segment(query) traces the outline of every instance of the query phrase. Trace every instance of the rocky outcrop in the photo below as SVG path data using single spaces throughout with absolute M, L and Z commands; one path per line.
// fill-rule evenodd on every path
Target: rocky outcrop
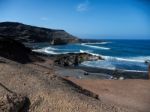
M 10 59 L 18 61 L 24 63 L 28 61 L 30 61 L 29 56 L 29 55 L 31 51 L 30 49 L 24 46 L 24 45 L 17 41 L 9 38 L 4 38 L 0 37 L 0 56 Z
M 2 37 L 0 37 L 0 56 L 1 56 L 8 59 L 16 61 L 23 64 L 31 62 L 38 61 L 38 62 L 45 61 L 41 58 L 35 53 L 31 51 L 31 49 L 27 47 L 23 44 L 17 41 L 10 38 Z M 4 62 L 2 61 L 0 61 L 0 62 Z
M 10 95 L 5 95 L 5 96 L 0 98 L 0 112 L 21 112 L 26 110 L 26 107 L 29 103 L 28 98 L 21 95 L 13 94 L 8 94 Z
M 87 61 L 98 60 L 103 59 L 99 56 L 95 56 L 87 53 L 67 53 L 69 54 L 58 55 L 55 60 L 55 64 L 63 66 L 75 66 L 83 62 L 83 61 Z
M 45 28 L 38 27 L 27 25 L 21 23 L 11 22 L 3 22 L 1 23 L 0 24 L 0 36 L 6 37 L 10 37 L 21 42 L 33 43 L 36 42 L 48 42 L 53 45 L 58 45 L 59 43 L 59 45 L 63 44 L 74 43 L 79 41 L 79 39 L 75 37 L 63 30 L 57 30 Z

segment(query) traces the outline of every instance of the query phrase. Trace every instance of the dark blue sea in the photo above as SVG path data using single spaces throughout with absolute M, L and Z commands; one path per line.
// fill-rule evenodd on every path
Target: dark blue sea
M 101 56 L 106 60 L 102 61 L 86 61 L 81 64 L 81 66 L 88 66 L 101 68 L 116 69 L 132 70 L 141 71 L 147 71 L 148 66 L 149 65 L 145 63 L 145 61 L 150 60 L 150 40 L 106 40 L 106 42 L 85 43 L 77 44 L 62 45 L 56 46 L 50 46 L 47 44 L 38 44 L 38 49 L 34 50 L 38 52 L 42 52 L 50 54 L 61 54 L 76 52 L 76 53 L 80 52 L 84 52 L 89 53 L 95 55 L 99 55 Z

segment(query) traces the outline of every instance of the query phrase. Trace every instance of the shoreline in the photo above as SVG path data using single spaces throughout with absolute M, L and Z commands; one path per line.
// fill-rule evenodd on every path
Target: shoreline
M 55 55 L 51 55 L 44 53 L 38 53 L 32 51 L 35 42 L 49 42 L 49 45 L 63 45 L 69 43 L 74 43 L 84 41 L 78 38 L 71 35 L 63 30 L 57 30 L 32 26 L 14 22 L 4 22 L 0 24 L 0 112 L 149 112 L 150 108 L 150 80 L 146 80 L 146 74 L 139 72 L 116 70 L 111 70 L 103 68 L 98 68 L 78 66 L 81 62 L 89 60 L 103 60 L 102 56 L 93 56 L 92 54 L 84 52 L 76 54 L 75 53 Z M 97 49 L 109 50 L 108 48 L 100 47 Z M 27 46 L 24 42 L 31 43 L 31 46 Z M 120 53 L 126 53 L 126 51 L 124 52 L 122 48 Z M 91 42 L 86 40 L 84 42 Z M 70 51 L 73 51 L 72 47 Z M 63 46 L 60 47 L 63 49 Z
M 59 76 L 57 72 L 60 68 L 63 73 L 67 68 L 55 66 L 54 61 L 55 57 L 51 56 L 47 56 L 35 55 L 40 57 L 43 61 L 38 61 L 32 62 L 25 64 L 19 64 L 18 62 L 10 61 L 8 58 L 7 61 L 3 60 L 6 63 L 0 63 L 0 67 L 3 71 L 0 76 L 1 82 L 4 85 L 12 91 L 15 91 L 16 93 L 25 94 L 31 103 L 29 106 L 30 112 L 43 111 L 47 111 L 60 112 L 59 109 L 64 110 L 64 112 L 71 112 L 67 109 L 72 109 L 75 111 L 81 111 L 92 112 L 90 111 L 98 112 L 102 109 L 102 112 L 136 112 L 140 110 L 147 110 L 149 109 L 147 101 L 144 96 L 148 97 L 149 89 L 145 91 L 145 87 L 149 88 L 149 80 L 138 79 L 132 80 L 133 79 L 127 80 L 122 81 L 123 80 L 100 80 L 100 76 L 99 78 L 95 77 L 94 79 L 92 75 L 85 75 L 90 78 L 74 78 L 70 76 L 68 77 Z M 121 95 L 132 93 L 129 91 L 123 91 L 129 89 L 127 88 L 131 87 L 136 90 L 137 88 L 141 90 L 140 94 L 144 95 L 136 99 L 132 98 L 133 94 L 130 95 L 131 106 L 128 102 L 122 104 L 115 100 L 116 98 L 119 99 L 119 102 L 128 98 Z M 70 72 L 69 70 L 68 74 L 73 75 L 76 73 L 78 74 L 79 68 L 69 68 Z M 0 88 L 0 95 L 9 94 Z M 118 93 L 111 93 L 112 90 L 121 92 L 118 98 Z M 83 68 L 89 70 L 94 72 L 96 69 Z M 132 104 L 132 100 L 138 102 L 138 104 Z M 111 86 L 113 82 L 118 84 L 115 86 Z M 139 82 L 141 87 L 137 86 L 131 86 L 132 85 L 139 85 Z M 83 69 L 81 74 L 85 76 Z M 65 80 L 61 80 L 59 77 L 65 78 Z M 106 97 L 100 94 L 106 94 Z M 92 105 L 92 107 L 88 107 L 87 105 Z M 128 84 L 131 83 L 129 86 L 124 86 Z M 139 109 L 135 109 L 136 105 Z M 146 84 L 141 83 L 146 81 Z M 109 91 L 110 96 L 107 96 Z M 64 102 L 64 104 L 59 102 L 59 101 Z M 118 88 L 117 85 L 122 86 Z M 142 108 L 138 105 L 141 104 Z M 146 104 L 146 107 L 142 106 Z M 136 81 L 134 83 L 130 82 Z M 125 81 L 125 84 L 122 83 Z
M 147 80 L 148 78 L 148 72 L 140 72 L 126 71 L 120 70 L 120 71 L 104 69 L 99 68 L 87 67 L 82 67 L 78 66 L 80 67 L 58 67 L 61 68 L 57 73 L 58 73 L 63 76 L 68 77 L 67 73 L 69 73 L 69 72 L 75 75 L 71 75 L 71 77 L 75 77 L 79 79 L 85 78 L 86 79 L 97 79 L 95 78 L 102 79 L 111 79 L 113 80 L 112 76 L 116 74 L 120 74 L 117 76 L 116 76 L 118 80 L 120 78 L 118 77 L 123 77 L 125 79 L 143 79 Z M 84 73 L 88 73 L 87 75 Z
M 115 78 L 116 76 L 118 80 L 109 80 L 113 71 L 106 69 L 99 69 L 95 68 L 74 66 L 75 64 L 75 59 L 77 64 L 81 61 L 79 60 L 84 58 L 84 60 L 94 58 L 90 55 L 85 53 L 83 54 L 72 54 L 56 56 L 41 54 L 30 51 L 28 51 L 26 47 L 20 44 L 15 41 L 11 41 L 7 40 L 4 45 L 3 42 L 0 52 L 0 82 L 0 111 L 7 110 L 15 109 L 17 111 L 21 110 L 33 112 L 72 112 L 70 111 L 77 112 L 115 112 L 147 112 L 150 110 L 149 106 L 150 102 L 149 98 L 150 88 L 150 84 L 149 80 L 141 79 L 119 79 L 119 77 L 123 75 L 119 73 L 121 71 L 116 71 L 112 74 Z M 99 57 L 95 58 L 98 59 L 102 59 Z M 58 63 L 56 65 L 56 59 Z
M 111 76 L 113 76 L 113 74 L 119 74 L 118 78 L 119 77 L 124 77 L 126 79 L 148 79 L 148 71 L 142 71 L 130 70 L 116 69 L 100 68 L 95 67 L 83 66 L 69 66 L 65 67 L 58 64 L 55 64 L 55 66 L 61 67 L 63 69 L 75 69 L 80 71 L 81 70 L 84 72 L 78 75 L 80 76 L 84 76 L 82 75 L 86 72 L 89 73 L 89 77 L 91 75 L 95 75 L 95 78 L 98 74 L 99 77 L 104 75 L 108 75 L 106 77 L 106 79 L 110 79 Z M 36 52 L 34 53 L 41 56 L 45 56 L 48 57 L 53 60 L 55 60 L 62 55 L 58 54 L 60 55 L 51 55 L 46 53 L 42 53 Z M 79 54 L 77 53 L 68 53 L 71 54 Z M 62 54 L 64 56 L 68 54 Z M 63 73 L 63 70 L 62 71 Z

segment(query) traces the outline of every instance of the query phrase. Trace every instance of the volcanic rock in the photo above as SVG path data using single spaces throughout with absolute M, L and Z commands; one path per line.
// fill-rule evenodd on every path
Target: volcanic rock
M 50 29 L 46 28 L 38 27 L 27 25 L 21 23 L 13 22 L 4 22 L 0 23 L 0 36 L 6 37 L 10 37 L 21 42 L 31 43 L 40 42 L 48 42 L 53 45 L 57 45 L 72 43 L 78 42 L 79 39 L 75 37 L 63 30 Z
M 87 53 L 67 53 L 69 54 L 59 55 L 57 56 L 55 60 L 55 62 L 57 65 L 66 66 L 76 66 L 84 61 L 89 61 L 100 60 L 101 58 L 101 60 L 103 59 L 99 56 L 92 55 Z

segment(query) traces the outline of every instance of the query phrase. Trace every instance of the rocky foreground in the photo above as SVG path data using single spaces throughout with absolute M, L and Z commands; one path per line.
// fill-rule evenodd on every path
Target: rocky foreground
M 44 62 L 37 62 L 25 64 L 21 64 L 4 58 L 0 57 L 1 62 L 0 63 L 0 98 L 0 112 L 24 112 L 28 111 L 33 112 L 125 112 L 129 110 L 112 104 L 106 104 L 102 102 L 104 101 L 98 100 L 91 95 L 90 96 L 84 93 L 86 93 L 86 92 L 71 85 L 66 81 L 59 77 L 55 73 L 54 67 L 51 61 L 48 59 Z

